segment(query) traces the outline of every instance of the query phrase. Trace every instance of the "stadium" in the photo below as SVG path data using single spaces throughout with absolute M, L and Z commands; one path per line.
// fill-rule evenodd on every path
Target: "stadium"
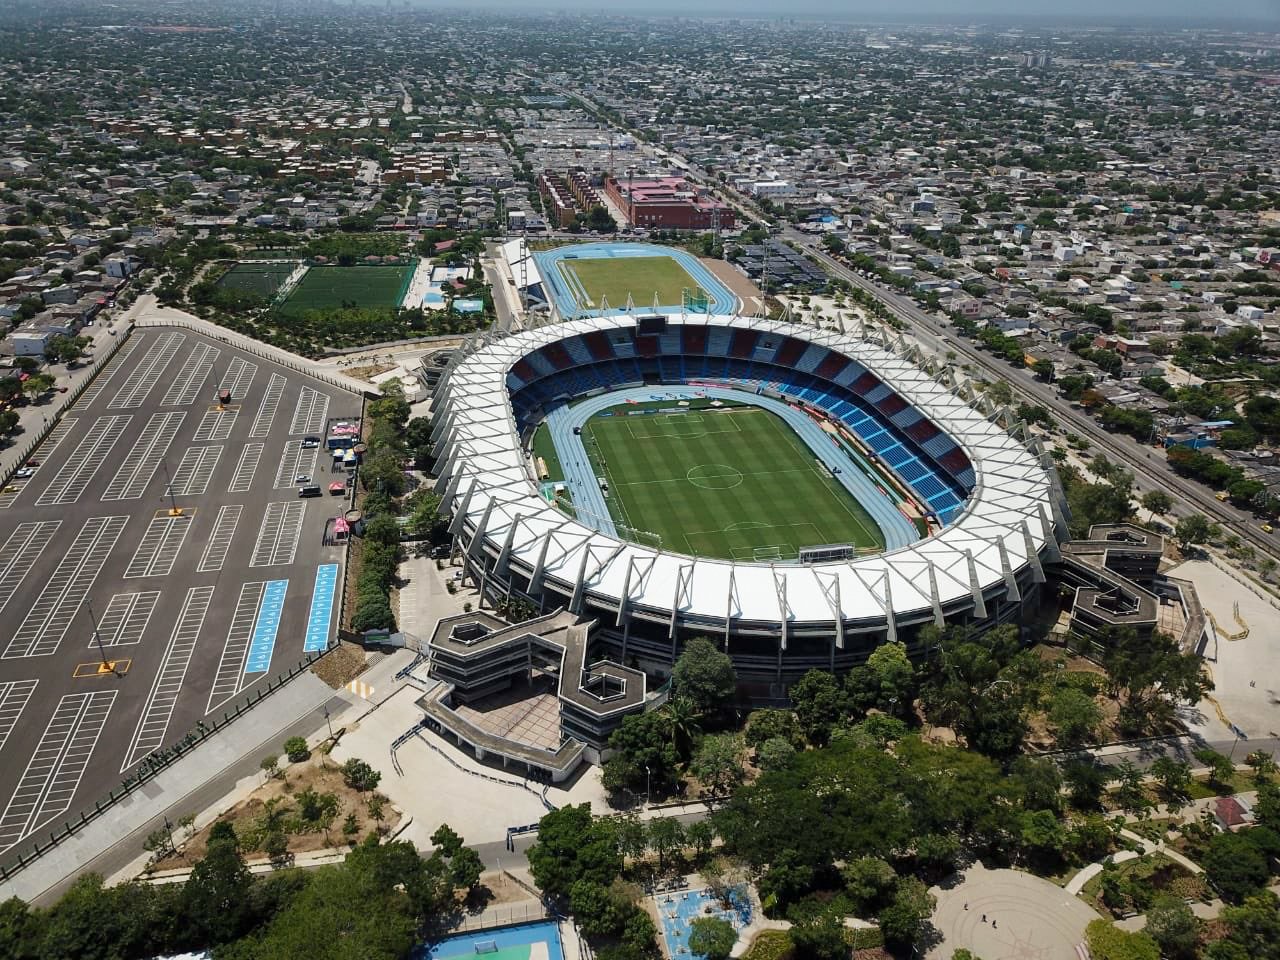
M 451 361 L 434 394 L 432 440 L 442 506 L 469 576 L 493 603 L 520 596 L 542 611 L 564 609 L 596 624 L 595 636 L 619 662 L 658 674 L 668 673 L 684 639 L 703 634 L 725 644 L 745 685 L 772 696 L 810 668 L 848 669 L 887 639 L 914 645 L 925 624 L 967 621 L 979 629 L 1015 619 L 1037 596 L 1066 532 L 1059 489 L 1049 461 L 1017 440 L 869 327 L 847 334 L 732 314 L 626 313 L 576 319 L 504 337 L 478 338 Z

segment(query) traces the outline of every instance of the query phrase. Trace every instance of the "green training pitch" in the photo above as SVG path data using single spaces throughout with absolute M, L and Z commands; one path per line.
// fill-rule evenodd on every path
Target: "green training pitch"
M 266 298 L 273 297 L 281 285 L 297 266 L 297 262 L 271 262 L 258 264 L 248 263 L 236 263 L 218 281 L 218 286 L 253 293 Z
M 351 303 L 360 308 L 399 308 L 413 268 L 405 266 L 315 266 L 310 268 L 285 302 L 283 312 L 287 314 L 300 314 L 310 310 L 324 310 L 338 308 Z
M 682 304 L 684 289 L 694 293 L 699 286 L 676 260 L 668 256 L 618 257 L 591 259 L 561 260 L 561 270 L 573 276 L 567 278 L 580 307 L 587 309 L 601 306 L 602 297 L 606 297 L 611 308 L 624 308 L 629 293 L 636 306 L 642 309 L 653 306 L 655 292 L 660 306 L 678 306 Z
M 702 557 L 754 561 L 795 559 L 801 547 L 847 543 L 861 549 L 883 549 L 883 534 L 862 506 L 826 471 L 799 437 L 777 415 L 755 408 L 735 408 L 724 411 L 634 416 L 620 415 L 615 407 L 615 415 L 592 417 L 581 435 L 596 474 L 608 480 L 610 511 L 622 534 L 643 543 Z

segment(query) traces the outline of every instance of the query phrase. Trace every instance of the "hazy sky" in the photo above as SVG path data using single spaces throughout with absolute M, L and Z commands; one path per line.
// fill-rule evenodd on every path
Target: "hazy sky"
M 684 0 L 623 0 L 475 0 L 467 7 L 542 12 L 583 8 L 601 12 L 638 13 L 649 12 L 754 16 L 817 16 L 887 20 L 923 17 L 956 21 L 992 16 L 1080 21 L 1092 18 L 1113 20 L 1120 19 L 1180 21 L 1229 20 L 1269 21 L 1280 25 L 1280 0 L 1250 0 L 1242 3 L 1229 0 L 1029 0 Z M 460 6 L 456 0 L 417 0 L 431 6 Z

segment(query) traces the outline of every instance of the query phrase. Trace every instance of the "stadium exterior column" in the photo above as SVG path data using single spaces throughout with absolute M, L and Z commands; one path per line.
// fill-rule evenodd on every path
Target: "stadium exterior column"
M 517 528 L 522 518 L 521 516 L 517 516 L 511 522 L 495 565 L 495 574 L 504 577 L 510 582 L 509 568 L 510 564 L 510 556 Z
M 471 483 L 459 507 L 455 510 L 453 519 L 449 528 L 449 533 L 458 537 L 463 531 L 463 524 L 473 496 L 478 486 L 478 479 L 472 478 Z M 461 482 L 462 474 L 459 474 L 457 480 Z
M 888 642 L 896 642 L 898 637 L 892 599 L 890 576 L 887 570 L 884 577 L 884 611 L 886 622 L 886 638 Z
M 1021 526 L 1028 561 L 1032 570 L 1032 582 L 1038 584 L 1046 582 L 1046 577 L 1040 562 L 1039 556 L 1036 550 L 1028 521 L 1024 516 Z
M 530 579 L 529 591 L 531 596 L 537 593 L 540 597 L 543 593 L 543 581 L 545 562 L 550 542 L 550 533 L 543 535 L 540 549 Z
M 581 613 L 581 608 L 587 564 L 589 557 L 589 542 L 584 542 L 581 561 L 575 579 L 574 585 L 569 604 L 569 612 L 576 614 Z
M 1043 501 L 1037 505 L 1042 530 L 1045 540 L 1045 558 L 1048 563 L 1058 563 L 1061 559 L 1061 553 L 1057 539 L 1055 526 Z
M 1007 592 L 1006 597 L 1009 602 L 1016 603 L 1021 601 L 1021 595 L 1010 561 L 1006 544 L 1002 536 L 997 536 L 996 543 Z
M 974 606 L 974 617 L 979 620 L 984 620 L 988 615 L 981 587 L 976 568 L 976 563 L 971 549 L 965 549 L 965 554 L 969 579 L 971 588 L 971 594 Z
M 934 622 L 937 627 L 941 628 L 945 626 L 945 620 L 939 596 L 935 562 L 930 558 L 927 568 L 931 602 L 934 616 Z

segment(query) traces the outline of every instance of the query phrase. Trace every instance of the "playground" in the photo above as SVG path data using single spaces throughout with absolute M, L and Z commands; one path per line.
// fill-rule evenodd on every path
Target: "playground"
M 700 955 L 690 953 L 689 940 L 693 921 L 701 917 L 713 917 L 729 921 L 739 933 L 751 923 L 752 907 L 744 889 L 736 888 L 729 891 L 729 909 L 708 889 L 674 892 L 656 895 L 655 900 L 661 920 L 663 935 L 668 954 L 674 960 L 701 960 Z

